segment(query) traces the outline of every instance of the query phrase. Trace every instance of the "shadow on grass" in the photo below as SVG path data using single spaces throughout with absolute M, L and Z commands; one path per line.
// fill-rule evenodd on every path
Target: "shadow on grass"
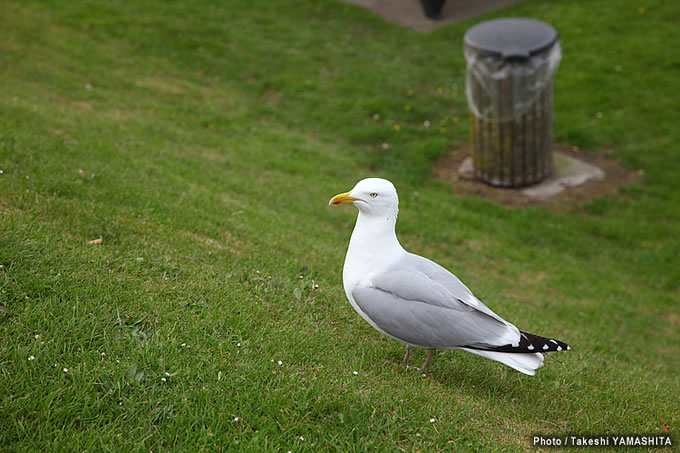
M 469 396 L 477 398 L 486 395 L 493 395 L 492 399 L 501 398 L 511 400 L 528 401 L 527 395 L 533 394 L 546 385 L 555 381 L 552 376 L 545 372 L 545 368 L 538 369 L 536 376 L 528 376 L 514 370 L 502 364 L 480 358 L 478 363 L 472 367 L 468 366 L 469 357 L 465 357 L 466 351 L 437 350 L 431 366 L 430 373 L 427 377 L 423 378 L 419 368 L 424 362 L 425 350 L 420 349 L 413 352 L 408 370 L 404 367 L 403 356 L 397 352 L 391 352 L 385 361 L 400 371 L 414 378 L 430 379 L 458 393 L 463 392 Z M 562 368 L 561 364 L 547 358 L 544 367 L 553 365 Z

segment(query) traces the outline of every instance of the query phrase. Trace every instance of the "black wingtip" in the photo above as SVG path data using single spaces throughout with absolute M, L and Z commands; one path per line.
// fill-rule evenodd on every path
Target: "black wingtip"
M 527 350 L 533 350 L 536 352 L 556 352 L 569 350 L 571 349 L 569 345 L 559 340 L 544 337 L 526 332 L 520 331 L 521 337 L 519 348 L 520 350 L 524 345 Z
M 510 344 L 488 349 L 489 350 L 500 352 L 517 353 L 541 353 L 567 351 L 572 349 L 569 345 L 561 341 L 544 337 L 526 332 L 520 331 L 520 341 L 518 345 L 514 346 Z

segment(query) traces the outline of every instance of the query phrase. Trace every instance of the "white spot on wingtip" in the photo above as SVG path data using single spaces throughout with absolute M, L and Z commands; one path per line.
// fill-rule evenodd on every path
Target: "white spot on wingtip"
M 530 345 L 526 348 L 529 350 L 534 350 L 534 346 L 532 345 Z
M 567 350 L 571 350 L 570 346 L 567 346 Z
M 543 347 L 543 350 L 545 350 L 549 349 L 549 347 L 546 343 Z
M 560 347 L 559 345 L 557 348 L 557 351 L 561 351 L 562 349 L 561 345 Z

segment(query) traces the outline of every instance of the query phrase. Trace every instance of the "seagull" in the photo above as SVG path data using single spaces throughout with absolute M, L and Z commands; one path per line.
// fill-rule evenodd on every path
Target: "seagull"
M 420 370 L 427 374 L 436 349 L 454 349 L 466 351 L 507 365 L 524 374 L 533 375 L 543 364 L 545 353 L 572 349 L 566 343 L 522 331 L 496 314 L 477 298 L 457 277 L 440 265 L 426 258 L 407 252 L 398 241 L 395 231 L 398 212 L 398 196 L 394 185 L 386 179 L 368 178 L 358 182 L 351 191 L 333 196 L 328 205 L 353 204 L 359 212 L 346 255 L 343 270 L 343 286 L 350 304 L 371 326 L 383 334 L 407 345 L 404 359 L 407 369 L 409 358 L 414 347 L 429 349 L 426 361 Z

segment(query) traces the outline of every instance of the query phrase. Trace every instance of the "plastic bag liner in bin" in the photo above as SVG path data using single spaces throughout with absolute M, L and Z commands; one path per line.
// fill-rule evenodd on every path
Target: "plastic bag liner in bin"
M 561 51 L 558 32 L 546 23 L 531 19 L 507 18 L 492 20 L 478 24 L 467 31 L 464 40 L 464 54 L 467 62 L 466 93 L 471 116 L 472 145 L 473 163 L 477 177 L 493 185 L 509 187 L 517 187 L 539 182 L 552 172 L 552 79 L 561 59 Z

